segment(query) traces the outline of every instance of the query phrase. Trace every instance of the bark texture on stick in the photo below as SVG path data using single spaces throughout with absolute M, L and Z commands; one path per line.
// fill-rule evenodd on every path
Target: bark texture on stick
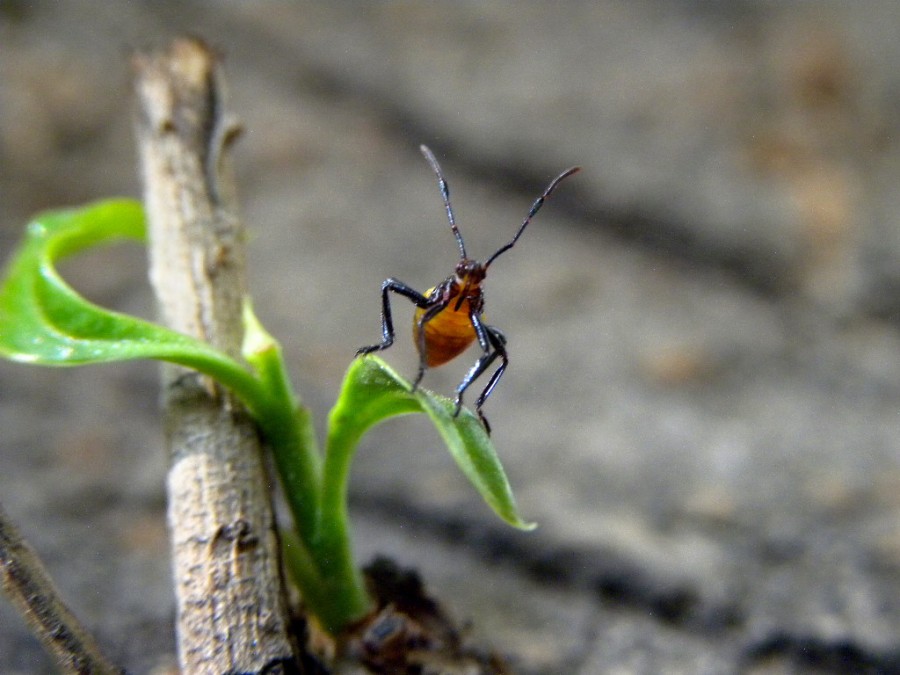
M 240 404 L 211 380 L 177 367 L 166 367 L 163 374 L 167 435 L 171 458 L 168 480 L 169 515 L 178 615 L 179 662 L 185 673 L 261 673 L 294 672 L 296 663 L 291 641 L 269 486 L 256 428 Z M 135 56 L 137 124 L 150 242 L 150 274 L 163 322 L 170 327 L 206 341 L 238 359 L 242 335 L 241 305 L 245 292 L 243 236 L 225 151 L 238 128 L 224 111 L 222 86 L 216 57 L 200 40 L 178 39 L 163 53 Z

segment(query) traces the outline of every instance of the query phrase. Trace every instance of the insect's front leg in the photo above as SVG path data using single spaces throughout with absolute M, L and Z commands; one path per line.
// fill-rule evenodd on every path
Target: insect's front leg
M 357 356 L 387 349 L 393 344 L 395 333 L 392 319 L 389 293 L 393 292 L 408 298 L 418 307 L 424 307 L 428 305 L 428 299 L 419 292 L 394 278 L 387 278 L 382 285 L 382 328 L 383 338 L 380 344 L 362 347 L 355 352 Z

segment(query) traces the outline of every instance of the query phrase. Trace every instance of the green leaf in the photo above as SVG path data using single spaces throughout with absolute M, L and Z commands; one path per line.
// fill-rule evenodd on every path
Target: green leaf
M 323 489 L 326 493 L 322 504 L 328 504 L 329 479 L 342 475 L 340 470 L 330 477 L 328 463 L 337 463 L 343 472 L 349 468 L 349 457 L 341 459 L 340 454 L 352 454 L 361 436 L 371 427 L 393 416 L 422 411 L 428 415 L 459 467 L 490 507 L 504 520 L 515 527 L 526 530 L 536 527 L 521 518 L 509 483 L 491 440 L 477 417 L 465 408 L 454 418 L 455 405 L 453 401 L 422 389 L 412 392 L 409 384 L 379 358 L 370 356 L 356 359 L 348 371 L 340 397 L 331 414 Z M 345 475 L 340 483 L 346 490 Z
M 82 208 L 44 212 L 28 225 L 25 238 L 9 263 L 0 292 L 0 355 L 15 361 L 54 366 L 68 366 L 148 358 L 162 359 L 194 368 L 212 376 L 234 389 L 243 398 L 252 398 L 259 388 L 248 371 L 235 361 L 201 341 L 140 319 L 101 308 L 85 300 L 64 281 L 55 268 L 57 260 L 90 247 L 122 240 L 144 240 L 145 222 L 141 205 L 134 200 L 116 199 L 98 202 Z

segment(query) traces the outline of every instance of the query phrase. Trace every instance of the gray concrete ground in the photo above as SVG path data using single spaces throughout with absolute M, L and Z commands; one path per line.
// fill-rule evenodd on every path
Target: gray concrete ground
M 126 53 L 184 32 L 202 35 L 225 53 L 233 107 L 247 127 L 236 156 L 251 249 L 252 286 L 259 315 L 283 342 L 303 395 L 322 419 L 355 348 L 379 339 L 378 284 L 393 275 L 423 290 L 450 274 L 456 254 L 432 175 L 416 146 L 430 144 L 444 165 L 468 248 L 479 256 L 507 241 L 548 179 L 575 162 L 585 170 L 562 186 L 517 246 L 490 270 L 487 314 L 510 338 L 511 366 L 486 409 L 525 516 L 541 523 L 536 533 L 511 532 L 490 514 L 421 419 L 395 420 L 369 436 L 353 470 L 353 505 L 361 560 L 381 551 L 419 568 L 431 588 L 527 673 L 745 673 L 900 672 L 900 256 L 898 111 L 900 10 L 894 3 L 673 2 L 276 4 L 25 2 L 0 3 L 0 255 L 4 260 L 33 211 L 137 192 Z M 163 515 L 163 458 L 154 365 L 138 364 L 51 371 L 1 363 L 0 373 L 0 498 L 46 561 L 72 605 L 114 657 L 139 674 L 171 666 L 173 612 Z M 119 247 L 66 265 L 71 280 L 95 301 L 151 316 L 141 251 Z M 8 605 L 0 601 L 0 672 L 43 673 L 51 668 Z M 449 393 L 468 363 L 429 373 L 425 386 Z M 411 375 L 416 359 L 405 330 L 387 359 Z

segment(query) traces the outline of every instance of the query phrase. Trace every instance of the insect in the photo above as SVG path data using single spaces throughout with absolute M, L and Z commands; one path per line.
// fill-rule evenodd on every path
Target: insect
M 458 356 L 476 340 L 483 352 L 456 388 L 454 417 L 460 413 L 463 395 L 470 385 L 499 359 L 501 363 L 492 374 L 475 403 L 475 411 L 489 435 L 491 428 L 481 409 L 508 366 L 507 339 L 499 329 L 485 323 L 483 318 L 484 300 L 483 283 L 490 265 L 501 255 L 514 246 L 532 219 L 562 180 L 578 172 L 580 167 L 569 168 L 554 179 L 534 203 L 512 240 L 502 246 L 483 262 L 468 257 L 463 238 L 457 226 L 450 200 L 448 184 L 434 154 L 423 144 L 420 149 L 436 175 L 451 229 L 456 239 L 460 254 L 454 273 L 438 285 L 422 293 L 392 277 L 382 282 L 382 343 L 360 348 L 356 356 L 387 349 L 393 344 L 395 336 L 389 293 L 395 293 L 409 299 L 416 307 L 413 322 L 413 336 L 419 355 L 419 369 L 411 390 L 416 390 L 428 368 L 443 365 Z

